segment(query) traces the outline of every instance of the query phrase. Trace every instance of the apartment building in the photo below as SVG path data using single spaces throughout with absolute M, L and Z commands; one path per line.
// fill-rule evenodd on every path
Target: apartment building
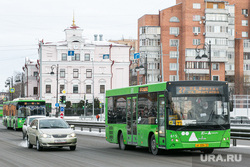
M 249 0 L 243 0 L 239 1 L 235 0 L 222 1 L 216 0 L 176 0 L 176 5 L 162 10 L 156 15 L 147 14 L 138 19 L 138 40 L 140 53 L 146 53 L 155 52 L 161 60 L 159 68 L 161 81 L 188 80 L 209 80 L 211 74 L 211 80 L 225 81 L 229 81 L 229 85 L 232 91 L 237 94 L 243 94 L 244 88 L 250 80 L 249 66 L 250 62 L 248 59 L 250 53 L 249 50 L 250 46 L 248 34 L 250 29 L 248 24 L 249 20 L 248 12 L 250 8 L 250 4 Z M 149 41 L 157 37 L 160 41 L 159 47 L 152 48 Z M 138 75 L 138 79 L 149 78 L 149 73 L 142 75 Z M 147 64 L 160 62 L 148 59 Z M 143 31 L 151 28 L 159 30 L 157 31 Z M 143 43 L 145 36 L 149 37 Z M 143 63 L 143 59 L 139 61 Z

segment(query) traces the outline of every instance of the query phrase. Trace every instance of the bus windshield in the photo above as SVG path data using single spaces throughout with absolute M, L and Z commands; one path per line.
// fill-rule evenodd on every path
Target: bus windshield
M 223 96 L 191 96 L 188 97 L 172 97 L 172 100 L 169 107 L 168 113 L 169 125 L 176 126 L 190 126 L 211 125 L 215 125 L 220 126 L 223 130 L 223 125 L 229 124 L 229 115 L 228 104 Z
M 20 106 L 18 110 L 18 117 L 26 117 L 32 115 L 46 115 L 46 111 L 45 106 Z

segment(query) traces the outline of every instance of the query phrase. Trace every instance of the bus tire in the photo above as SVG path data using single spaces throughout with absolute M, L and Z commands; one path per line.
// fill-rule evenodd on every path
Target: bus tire
M 212 149 L 205 149 L 201 151 L 205 154 L 210 154 L 215 150 L 211 148 Z
M 154 134 L 151 136 L 150 145 L 150 149 L 153 155 L 157 155 L 160 154 L 160 150 L 157 148 L 156 143 L 155 135 Z
M 28 135 L 27 138 L 27 147 L 29 148 L 33 148 L 33 146 L 30 142 Z
M 119 138 L 119 148 L 122 150 L 127 150 L 128 148 L 128 146 L 124 144 L 124 140 L 123 135 L 124 134 L 120 133 Z

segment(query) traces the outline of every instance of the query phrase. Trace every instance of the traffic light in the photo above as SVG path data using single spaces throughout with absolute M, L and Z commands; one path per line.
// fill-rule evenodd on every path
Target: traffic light
M 62 103 L 64 103 L 65 105 L 66 101 L 66 96 L 62 96 Z
M 62 103 L 64 103 L 65 105 L 66 101 L 66 96 L 60 96 L 59 102 Z

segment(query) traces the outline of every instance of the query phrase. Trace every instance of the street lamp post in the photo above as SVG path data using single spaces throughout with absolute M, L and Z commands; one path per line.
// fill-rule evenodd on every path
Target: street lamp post
M 94 117 L 94 59 L 92 58 L 93 74 L 92 77 L 93 75 L 93 100 L 92 111 L 93 109 L 92 113 L 93 119 Z
M 6 80 L 5 84 L 7 85 L 5 86 L 9 85 L 9 99 L 10 97 L 10 93 L 11 95 L 11 99 L 12 101 L 13 99 L 13 92 L 12 95 L 10 91 L 10 87 L 13 88 L 13 75 L 12 77 L 8 77 Z
M 211 60 L 211 42 L 210 40 L 208 45 L 208 43 L 204 43 L 203 46 L 203 48 L 202 49 L 197 48 L 202 44 L 198 45 L 197 45 L 196 49 L 195 49 L 198 55 L 194 58 L 197 59 L 208 58 L 209 72 L 209 80 L 212 80 L 211 76 L 211 72 L 212 68 L 211 70 L 212 65 Z M 199 54 L 201 49 L 202 50 L 204 51 L 204 53 L 201 57 Z M 208 51 L 209 55 L 207 56 L 205 53 L 205 52 L 207 48 L 208 46 Z
M 145 56 L 146 60 L 144 66 L 142 65 L 141 64 L 138 68 L 138 66 L 134 69 L 137 71 L 143 70 L 144 68 L 145 72 L 145 84 L 147 84 L 147 67 L 148 69 L 147 64 L 147 55 Z
M 49 74 L 54 75 L 54 71 L 53 73 L 54 68 L 56 68 L 56 103 L 58 103 L 58 71 L 59 65 L 58 64 L 56 65 L 52 65 L 51 68 L 51 73 Z M 58 117 L 58 107 L 56 107 L 56 117 Z

